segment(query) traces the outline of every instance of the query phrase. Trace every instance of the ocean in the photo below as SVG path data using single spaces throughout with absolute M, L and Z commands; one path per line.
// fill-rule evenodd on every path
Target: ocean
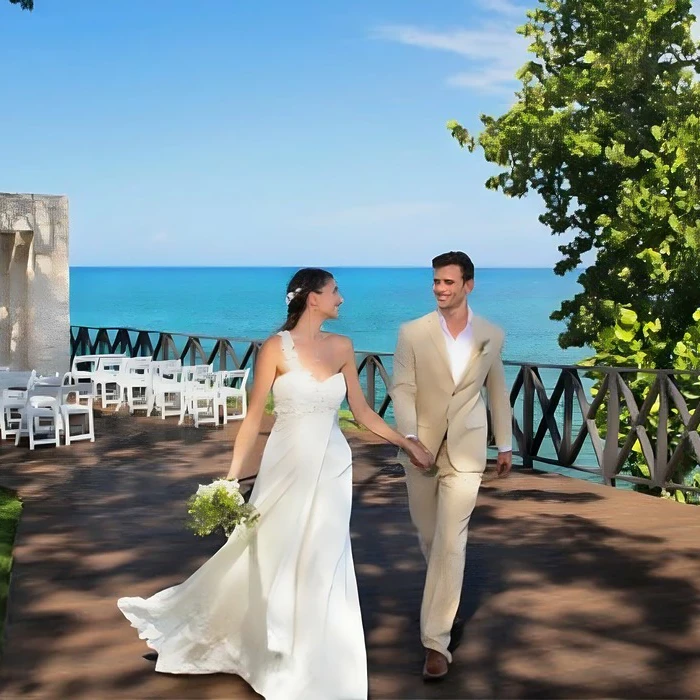
M 70 302 L 71 324 L 95 327 L 120 327 L 206 336 L 263 339 L 277 330 L 286 316 L 285 296 L 287 283 L 296 270 L 291 268 L 223 268 L 73 267 L 70 271 Z M 560 301 L 575 294 L 578 287 L 575 274 L 560 278 L 548 269 L 478 269 L 470 301 L 473 311 L 502 326 L 506 335 L 504 360 L 542 364 L 574 364 L 591 353 L 586 349 L 561 349 L 556 340 L 564 325 L 549 319 L 550 313 L 559 307 Z M 351 336 L 357 351 L 393 352 L 400 324 L 434 310 L 432 270 L 416 268 L 349 268 L 331 268 L 344 298 L 339 320 L 327 324 L 326 329 Z M 596 458 L 587 440 L 577 463 L 594 467 Z M 556 370 L 543 369 L 541 375 L 545 386 L 550 392 L 560 373 Z M 550 438 L 545 438 L 541 454 L 550 458 L 556 457 Z M 506 378 L 512 384 L 518 370 L 518 366 L 506 367 Z M 516 416 L 521 413 L 522 401 L 515 405 Z M 581 425 L 581 415 L 574 415 L 574 424 Z M 383 387 L 378 385 L 379 401 L 383 394 Z M 385 364 L 391 373 L 391 362 L 389 358 Z M 578 477 L 597 479 L 577 472 Z M 535 421 L 542 415 L 537 407 Z M 554 467 L 553 471 L 568 472 L 564 469 Z M 556 415 L 562 420 L 561 406 Z M 391 409 L 386 418 L 392 420 Z
M 146 330 L 264 339 L 280 326 L 286 315 L 285 296 L 287 283 L 295 270 L 286 268 L 223 268 L 73 267 L 70 271 L 70 308 L 72 324 L 99 327 L 129 327 Z M 573 363 L 589 354 L 585 349 L 562 350 L 556 341 L 563 325 L 549 319 L 550 313 L 577 290 L 576 276 L 557 277 L 550 269 L 478 269 L 470 304 L 475 312 L 500 325 L 507 332 L 503 359 L 541 363 Z M 431 290 L 432 272 L 429 268 L 331 268 L 345 300 L 339 320 L 328 324 L 326 329 L 351 336 L 357 350 L 392 353 L 400 324 L 429 312 L 435 307 Z

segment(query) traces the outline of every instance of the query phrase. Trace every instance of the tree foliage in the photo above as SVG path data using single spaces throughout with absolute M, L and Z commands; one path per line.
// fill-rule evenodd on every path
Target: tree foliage
M 27 10 L 32 11 L 34 8 L 34 0 L 9 0 L 11 4 L 19 4 L 23 10 Z
M 700 394 L 697 381 L 682 371 L 700 367 L 700 56 L 700 45 L 693 40 L 691 0 L 628 0 L 614 4 L 606 0 L 539 0 L 538 8 L 527 12 L 528 22 L 517 31 L 529 39 L 532 58 L 516 74 L 521 83 L 515 104 L 502 117 L 480 116 L 484 128 L 476 137 L 455 121 L 447 123 L 454 138 L 471 152 L 480 145 L 487 160 L 501 168 L 485 185 L 518 198 L 535 191 L 542 199 L 545 209 L 539 220 L 555 235 L 564 237 L 555 271 L 560 276 L 579 267 L 587 253 L 595 260 L 579 276 L 581 291 L 552 314 L 552 319 L 565 321 L 566 327 L 559 340 L 562 347 L 589 346 L 595 353 L 588 364 L 676 368 L 678 385 L 690 399 Z M 671 450 L 684 438 L 677 411 L 670 416 L 669 445 Z M 648 390 L 651 376 L 639 373 L 632 388 L 640 403 Z M 687 460 L 675 478 L 698 480 L 692 460 Z M 631 460 L 632 471 L 645 476 L 643 459 Z
M 645 363 L 655 365 L 669 363 L 675 343 L 682 338 L 700 301 L 700 197 L 698 171 L 700 164 L 700 83 L 700 50 L 691 36 L 691 0 L 628 0 L 622 4 L 599 0 L 540 0 L 539 8 L 528 12 L 529 21 L 517 31 L 531 40 L 530 51 L 535 56 L 517 72 L 522 85 L 513 108 L 499 118 L 482 115 L 483 131 L 475 138 L 455 121 L 447 124 L 457 141 L 471 150 L 480 144 L 487 160 L 503 168 L 485 186 L 519 198 L 532 190 L 541 196 L 546 210 L 539 219 L 553 234 L 566 236 L 555 272 L 562 274 L 575 269 L 590 250 L 597 259 L 578 277 L 583 291 L 563 303 L 553 317 L 567 322 L 559 343 L 564 347 L 588 345 L 603 351 L 620 304 L 629 304 L 643 323 L 663 318 L 663 347 L 650 348 Z

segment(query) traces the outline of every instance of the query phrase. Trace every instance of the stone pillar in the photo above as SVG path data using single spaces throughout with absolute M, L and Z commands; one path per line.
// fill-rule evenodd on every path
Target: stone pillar
M 12 369 L 25 370 L 36 369 L 37 373 L 49 374 L 57 371 L 63 373 L 69 369 L 70 354 L 69 279 L 68 250 L 68 197 L 30 194 L 0 194 L 0 366 L 9 365 Z

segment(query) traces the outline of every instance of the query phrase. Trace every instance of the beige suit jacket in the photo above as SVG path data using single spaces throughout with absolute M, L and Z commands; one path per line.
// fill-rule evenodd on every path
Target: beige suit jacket
M 437 311 L 401 326 L 394 358 L 393 381 L 390 389 L 398 431 L 405 435 L 414 433 L 435 457 L 445 439 L 448 457 L 455 470 L 463 472 L 484 472 L 487 455 L 487 414 L 482 392 L 485 385 L 491 414 L 493 432 L 498 445 L 510 445 L 512 440 L 512 415 L 501 355 L 504 335 L 502 330 L 479 316 L 472 316 L 472 328 L 474 348 L 465 373 L 456 385 L 452 376 L 445 340 Z M 399 461 L 408 462 L 403 454 Z

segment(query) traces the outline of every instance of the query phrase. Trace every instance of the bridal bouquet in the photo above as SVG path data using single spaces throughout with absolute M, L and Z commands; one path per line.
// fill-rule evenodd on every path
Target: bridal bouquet
M 187 506 L 189 517 L 185 525 L 197 535 L 202 536 L 208 535 L 221 527 L 228 538 L 237 525 L 244 524 L 248 527 L 252 527 L 259 517 L 259 513 L 252 505 L 245 503 L 244 498 L 240 491 L 238 480 L 218 479 L 209 484 L 199 486 L 197 492 L 188 499 Z

